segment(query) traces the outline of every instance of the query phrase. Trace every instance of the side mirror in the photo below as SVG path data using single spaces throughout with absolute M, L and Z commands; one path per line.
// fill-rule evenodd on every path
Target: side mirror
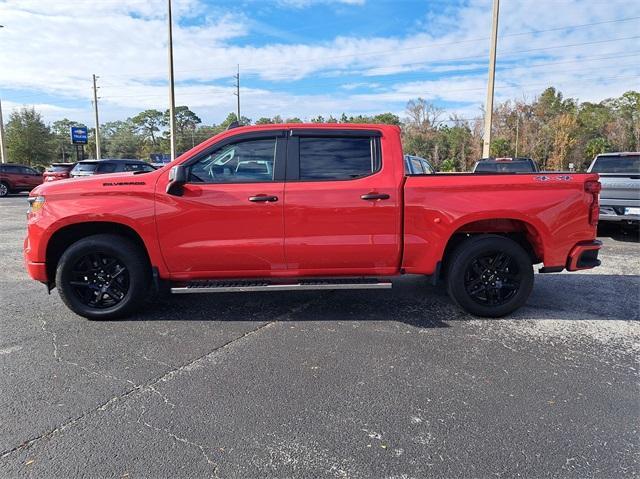
M 185 167 L 181 165 L 176 166 L 172 167 L 169 173 L 169 183 L 167 184 L 166 193 L 177 196 L 182 196 L 183 192 L 183 186 L 187 181 L 187 171 Z

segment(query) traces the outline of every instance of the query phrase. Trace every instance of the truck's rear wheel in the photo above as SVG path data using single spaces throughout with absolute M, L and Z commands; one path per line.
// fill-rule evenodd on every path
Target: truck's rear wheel
M 144 254 L 133 242 L 123 236 L 104 234 L 99 234 L 82 239 L 73 244 L 64 252 L 58 264 L 56 274 L 56 282 L 61 298 L 68 307 L 78 315 L 91 319 L 115 319 L 124 317 L 132 313 L 141 306 L 149 292 L 150 276 L 150 269 Z
M 458 305 L 471 314 L 486 317 L 499 317 L 509 314 L 523 305 L 530 295 L 533 285 L 533 268 L 530 256 L 519 244 L 508 238 L 495 235 L 482 235 L 470 238 L 459 245 L 452 255 L 447 273 L 447 284 L 449 295 Z

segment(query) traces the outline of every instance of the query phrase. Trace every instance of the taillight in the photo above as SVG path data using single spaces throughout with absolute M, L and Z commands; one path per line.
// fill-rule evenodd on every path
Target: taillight
M 601 183 L 598 181 L 588 181 L 586 182 L 585 183 L 585 191 L 589 193 L 595 194 L 599 194 L 602 188 Z
M 586 181 L 585 184 L 585 192 L 592 194 L 592 202 L 590 207 L 589 216 L 589 221 L 590 225 L 595 226 L 598 224 L 599 214 L 599 194 L 602 188 L 600 181 Z

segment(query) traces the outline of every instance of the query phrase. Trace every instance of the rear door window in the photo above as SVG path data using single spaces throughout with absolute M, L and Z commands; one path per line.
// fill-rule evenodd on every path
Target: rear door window
M 110 173 L 115 172 L 117 168 L 117 164 L 116 163 L 112 163 L 106 162 L 108 163 L 103 163 L 99 164 L 97 169 L 97 173 Z
M 328 137 L 300 137 L 299 149 L 300 167 L 299 179 L 303 181 L 324 180 L 343 180 L 354 179 L 367 176 L 378 170 L 379 166 L 374 159 L 372 138 Z

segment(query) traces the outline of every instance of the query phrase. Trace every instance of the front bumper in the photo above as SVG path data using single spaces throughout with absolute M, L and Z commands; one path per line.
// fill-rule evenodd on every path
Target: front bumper
M 569 271 L 574 271 L 590 269 L 599 266 L 601 263 L 597 256 L 602 246 L 602 242 L 598 240 L 580 242 L 574 246 L 569 254 L 567 261 L 566 268 Z
M 31 261 L 31 255 L 32 251 L 31 246 L 29 239 L 29 236 L 27 236 L 24 241 L 23 248 L 23 255 L 25 268 L 30 277 L 35 280 L 45 283 L 49 282 L 48 281 L 46 263 L 42 262 L 37 262 Z
M 25 266 L 28 273 L 31 278 L 40 282 L 44 283 L 48 283 L 46 263 L 38 263 L 27 261 L 25 261 Z

